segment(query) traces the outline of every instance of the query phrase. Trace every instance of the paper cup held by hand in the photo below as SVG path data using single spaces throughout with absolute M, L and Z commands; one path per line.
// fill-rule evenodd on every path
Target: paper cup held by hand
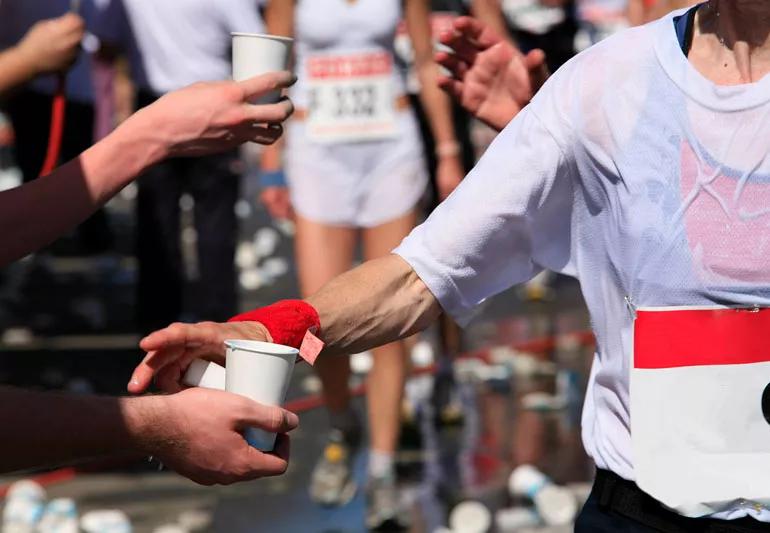
M 226 357 L 226 391 L 247 397 L 256 402 L 270 406 L 280 406 L 285 399 L 296 359 L 299 353 L 297 349 L 287 346 L 257 341 L 237 340 L 226 340 L 225 344 L 227 348 Z M 276 435 L 258 428 L 249 428 L 243 433 L 249 444 L 261 451 L 272 451 L 275 445 Z
M 189 366 L 183 378 L 183 382 L 186 386 L 207 388 L 218 390 L 225 390 L 226 383 L 225 368 L 215 363 L 201 359 L 195 359 Z
M 232 52 L 233 80 L 242 81 L 250 78 L 268 73 L 288 70 L 293 48 L 293 39 L 285 37 L 270 35 L 242 33 L 232 33 Z M 267 94 L 254 103 L 269 103 L 278 101 L 281 95 L 280 90 Z

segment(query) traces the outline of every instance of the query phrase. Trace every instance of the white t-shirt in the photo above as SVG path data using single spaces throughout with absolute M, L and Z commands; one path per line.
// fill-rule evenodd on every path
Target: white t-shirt
M 0 5 L 0 50 L 16 45 L 26 33 L 36 22 L 65 15 L 70 7 L 70 0 L 1 0 Z M 93 102 L 93 93 L 91 53 L 97 49 L 98 41 L 93 34 L 97 20 L 101 17 L 100 12 L 109 0 L 86 0 L 81 3 L 80 13 L 86 23 L 87 33 L 82 46 L 85 50 L 67 73 L 67 95 L 69 99 L 84 103 Z M 32 89 L 45 94 L 53 94 L 57 85 L 55 75 L 39 76 L 29 84 Z
M 682 53 L 670 16 L 650 24 L 622 32 L 576 56 L 553 75 L 533 100 L 496 139 L 474 169 L 451 196 L 394 251 L 411 265 L 447 312 L 463 322 L 483 300 L 548 269 L 579 278 L 598 344 L 585 401 L 582 429 L 585 448 L 598 466 L 631 480 L 636 479 L 632 449 L 629 380 L 632 359 L 634 314 L 631 306 L 770 305 L 770 75 L 754 84 L 718 87 L 697 72 Z M 770 522 L 769 511 L 728 502 L 715 507 L 721 519 L 750 515 Z
M 260 2 L 253 0 L 111 0 L 97 34 L 103 41 L 121 46 L 128 54 L 134 80 L 141 89 L 161 94 L 201 81 L 231 79 L 231 32 L 264 33 L 264 26 L 258 11 Z

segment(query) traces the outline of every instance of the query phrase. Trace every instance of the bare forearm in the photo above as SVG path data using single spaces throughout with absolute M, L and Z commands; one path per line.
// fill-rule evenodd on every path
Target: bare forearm
M 408 264 L 396 254 L 369 262 L 336 278 L 307 300 L 318 310 L 321 322 L 321 331 L 326 347 L 324 354 L 347 354 L 365 350 L 407 337 L 427 327 L 440 315 L 441 309 L 436 299 Z
M 88 458 L 128 451 L 144 452 L 143 439 L 156 406 L 154 398 L 114 398 L 79 395 L 34 392 L 2 387 L 0 391 L 0 427 L 4 428 L 0 449 L 0 472 L 9 472 L 45 466 L 53 466 Z
M 120 128 L 72 161 L 64 165 L 48 175 L 14 189 L 0 192 L 0 227 L 5 229 L 5 237 L 0 252 L 0 265 L 9 263 L 45 246 L 80 223 L 145 169 L 164 156 L 164 152 L 159 142 L 151 138 L 140 118 L 129 120 Z

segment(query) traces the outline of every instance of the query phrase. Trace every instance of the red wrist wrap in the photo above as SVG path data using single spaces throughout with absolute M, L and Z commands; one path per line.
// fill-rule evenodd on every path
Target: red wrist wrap
M 236 316 L 230 319 L 229 322 L 255 321 L 260 323 L 268 330 L 274 343 L 289 346 L 300 349 L 308 331 L 317 336 L 320 330 L 320 319 L 318 313 L 313 306 L 302 300 L 283 300 L 269 306 L 256 309 Z

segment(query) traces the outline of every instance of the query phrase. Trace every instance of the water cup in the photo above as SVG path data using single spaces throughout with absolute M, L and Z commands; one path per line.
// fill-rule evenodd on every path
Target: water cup
M 293 45 L 293 39 L 279 36 L 236 32 L 231 34 L 232 38 L 232 57 L 233 77 L 234 81 L 241 81 L 267 73 L 288 70 L 291 60 Z M 279 89 L 262 97 L 256 103 L 270 103 L 278 101 L 282 95 Z
M 283 403 L 290 381 L 295 362 L 299 354 L 297 349 L 282 345 L 257 341 L 237 340 L 226 340 L 225 344 L 227 348 L 226 357 L 226 391 L 239 394 L 264 405 L 279 406 Z M 258 428 L 249 428 L 243 433 L 248 443 L 260 451 L 273 451 L 277 435 Z
M 218 390 L 225 390 L 226 382 L 226 372 L 224 367 L 215 363 L 201 359 L 195 359 L 188 368 L 183 378 L 183 382 L 186 386 L 207 388 Z

